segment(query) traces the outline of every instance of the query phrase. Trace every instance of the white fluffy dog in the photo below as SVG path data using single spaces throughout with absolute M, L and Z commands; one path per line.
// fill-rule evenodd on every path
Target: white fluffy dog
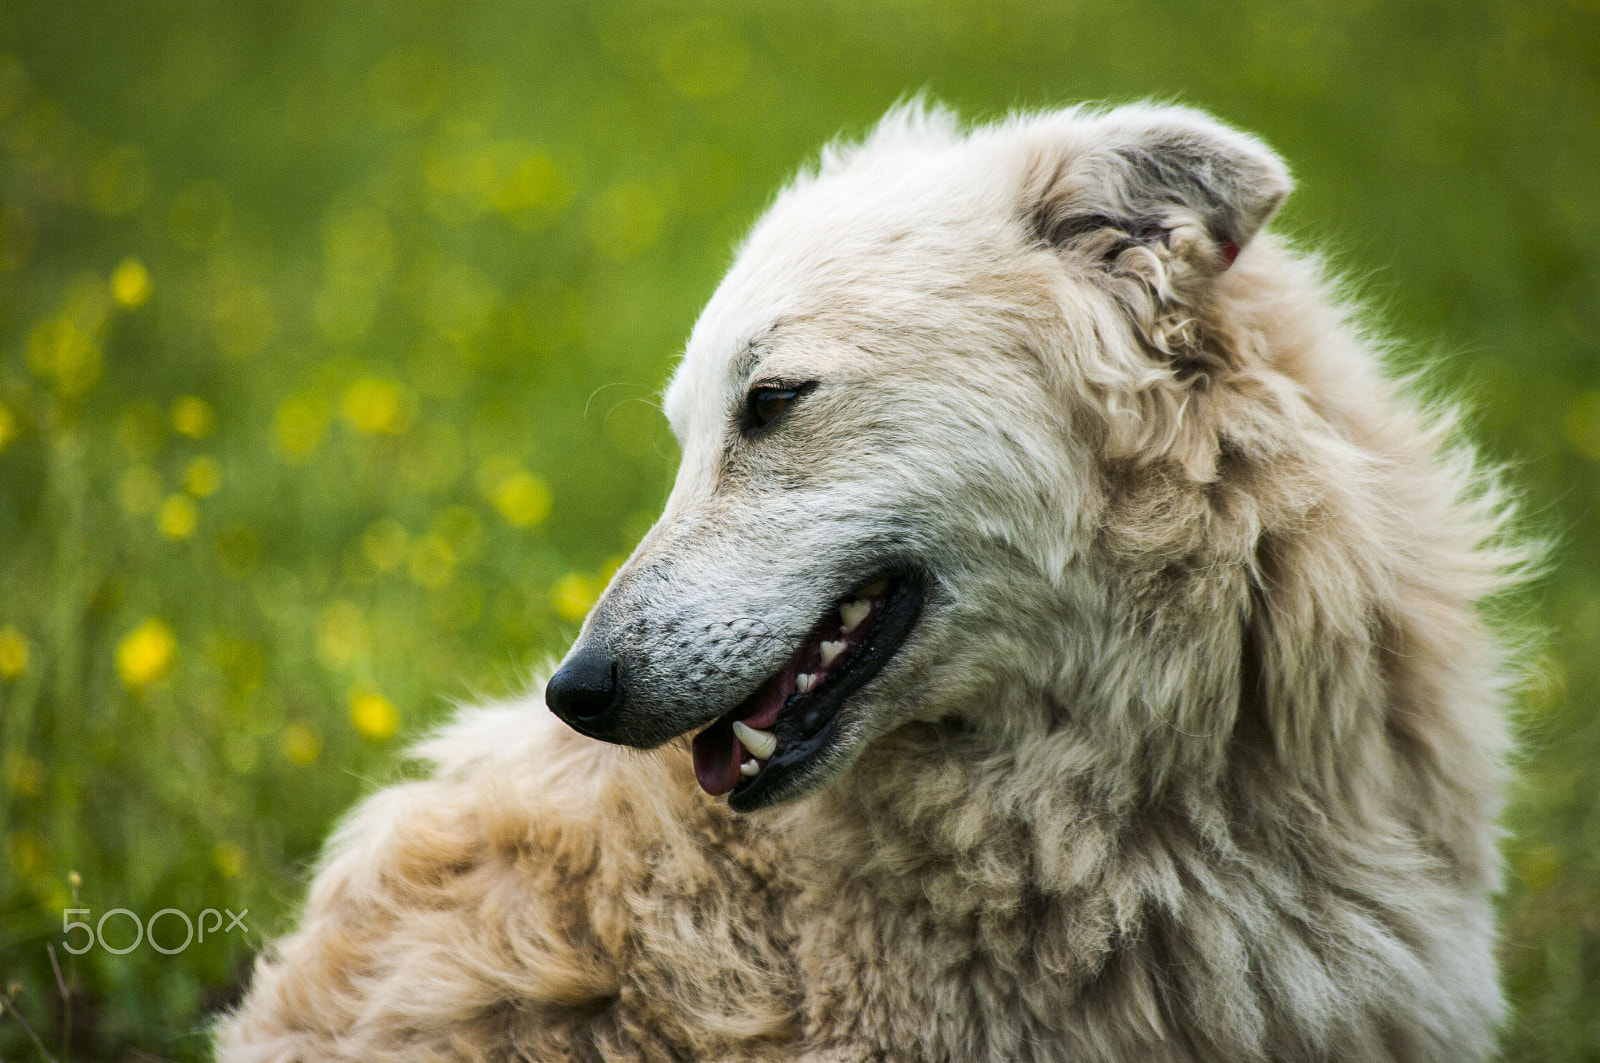
M 250 994 L 219 1032 L 225 1061 L 357 1060 L 1256 1061 L 1471 1061 L 1489 1054 L 1501 1005 L 1492 950 L 1504 654 L 1474 605 L 1507 580 L 1494 491 L 1379 372 L 1375 347 L 1334 298 L 1316 263 L 1260 231 L 1291 187 L 1284 165 L 1257 141 L 1186 108 L 1142 106 L 1029 115 L 964 132 L 946 112 L 900 107 L 860 145 L 832 150 L 784 192 L 757 226 L 696 327 L 665 403 L 684 456 L 666 511 L 606 591 L 543 699 L 470 711 L 420 751 L 437 770 L 372 796 L 333 839 L 300 927 L 261 959 Z

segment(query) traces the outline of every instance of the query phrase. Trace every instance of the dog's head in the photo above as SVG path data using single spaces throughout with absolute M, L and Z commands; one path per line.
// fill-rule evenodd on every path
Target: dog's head
M 914 106 L 897 110 L 860 146 L 825 153 L 819 169 L 786 189 L 753 232 L 695 328 L 665 403 L 683 458 L 665 513 L 613 580 L 545 694 L 551 708 L 580 732 L 645 748 L 691 732 L 700 785 L 745 811 L 812 792 L 842 771 L 872 739 L 909 721 L 994 713 L 992 691 L 1016 686 L 1015 661 L 1071 660 L 1069 613 L 1093 611 L 1096 589 L 1081 563 L 1093 540 L 1103 462 L 1157 454 L 1203 480 L 1215 449 L 1185 435 L 1187 399 L 1227 357 L 1203 331 L 1214 288 L 1289 190 L 1285 167 L 1262 145 L 1191 110 L 1145 106 L 1033 116 L 963 133 L 948 115 Z

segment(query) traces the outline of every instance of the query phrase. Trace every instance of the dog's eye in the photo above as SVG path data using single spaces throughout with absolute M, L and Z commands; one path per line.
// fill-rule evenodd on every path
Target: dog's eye
M 764 425 L 776 418 L 796 396 L 797 392 L 788 389 L 758 388 L 751 393 L 750 400 L 752 414 L 756 423 Z
M 801 393 L 801 389 L 764 386 L 752 389 L 748 396 L 749 419 L 752 426 L 757 427 L 765 426 L 779 416 Z

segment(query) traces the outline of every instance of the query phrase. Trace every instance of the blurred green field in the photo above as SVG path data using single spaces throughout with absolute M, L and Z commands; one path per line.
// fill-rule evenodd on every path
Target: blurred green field
M 1518 713 L 1525 749 L 1508 822 L 1503 968 L 1516 1011 L 1505 1038 L 1509 1061 L 1600 1061 L 1600 32 L 1595 1 L 1162 4 L 1141 0 L 886 0 L 810 4 L 221 0 L 9 0 L 0 6 L 0 981 L 0 1059 L 45 1058 L 24 1021 L 55 1059 L 203 1059 L 205 1014 L 236 991 L 252 949 L 285 925 L 321 839 L 355 797 L 399 773 L 398 750 L 462 699 L 507 695 L 566 644 L 607 573 L 655 517 L 676 458 L 653 399 L 738 237 L 783 179 L 838 130 L 860 131 L 898 97 L 925 88 L 972 116 L 1084 99 L 1179 98 L 1262 134 L 1287 157 L 1301 181 L 1279 227 L 1327 249 L 1402 344 L 1398 361 L 1465 403 L 1474 432 L 1524 495 L 1531 525 L 1557 542 L 1550 573 L 1519 608 L 1544 634 Z M 177 951 L 64 952 L 64 909 L 249 911 L 245 925 Z M 117 948 L 134 936 L 121 915 L 102 929 Z M 158 939 L 173 947 L 183 926 L 169 915 Z

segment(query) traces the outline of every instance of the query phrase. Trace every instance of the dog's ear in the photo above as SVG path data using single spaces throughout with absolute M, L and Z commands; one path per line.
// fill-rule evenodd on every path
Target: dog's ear
M 1292 185 L 1285 164 L 1261 142 L 1188 108 L 1135 105 L 1092 116 L 1073 111 L 1047 117 L 1033 128 L 1023 207 L 1033 232 L 1045 244 L 1116 271 L 1130 269 L 1146 278 L 1163 294 L 1181 298 L 1185 288 L 1227 270 L 1284 200 Z
M 1107 454 L 1137 460 L 1174 456 L 1197 481 L 1214 477 L 1219 443 L 1197 395 L 1238 366 L 1240 353 L 1219 279 L 1258 233 L 1291 189 L 1286 166 L 1263 144 L 1192 109 L 1138 105 L 1102 113 L 1066 111 L 1033 119 L 1025 128 L 1026 148 L 1021 207 L 1031 234 L 1077 274 L 1112 297 L 1137 340 L 1137 350 L 1107 343 L 1088 377 L 1112 394 L 1103 403 L 1108 429 Z

